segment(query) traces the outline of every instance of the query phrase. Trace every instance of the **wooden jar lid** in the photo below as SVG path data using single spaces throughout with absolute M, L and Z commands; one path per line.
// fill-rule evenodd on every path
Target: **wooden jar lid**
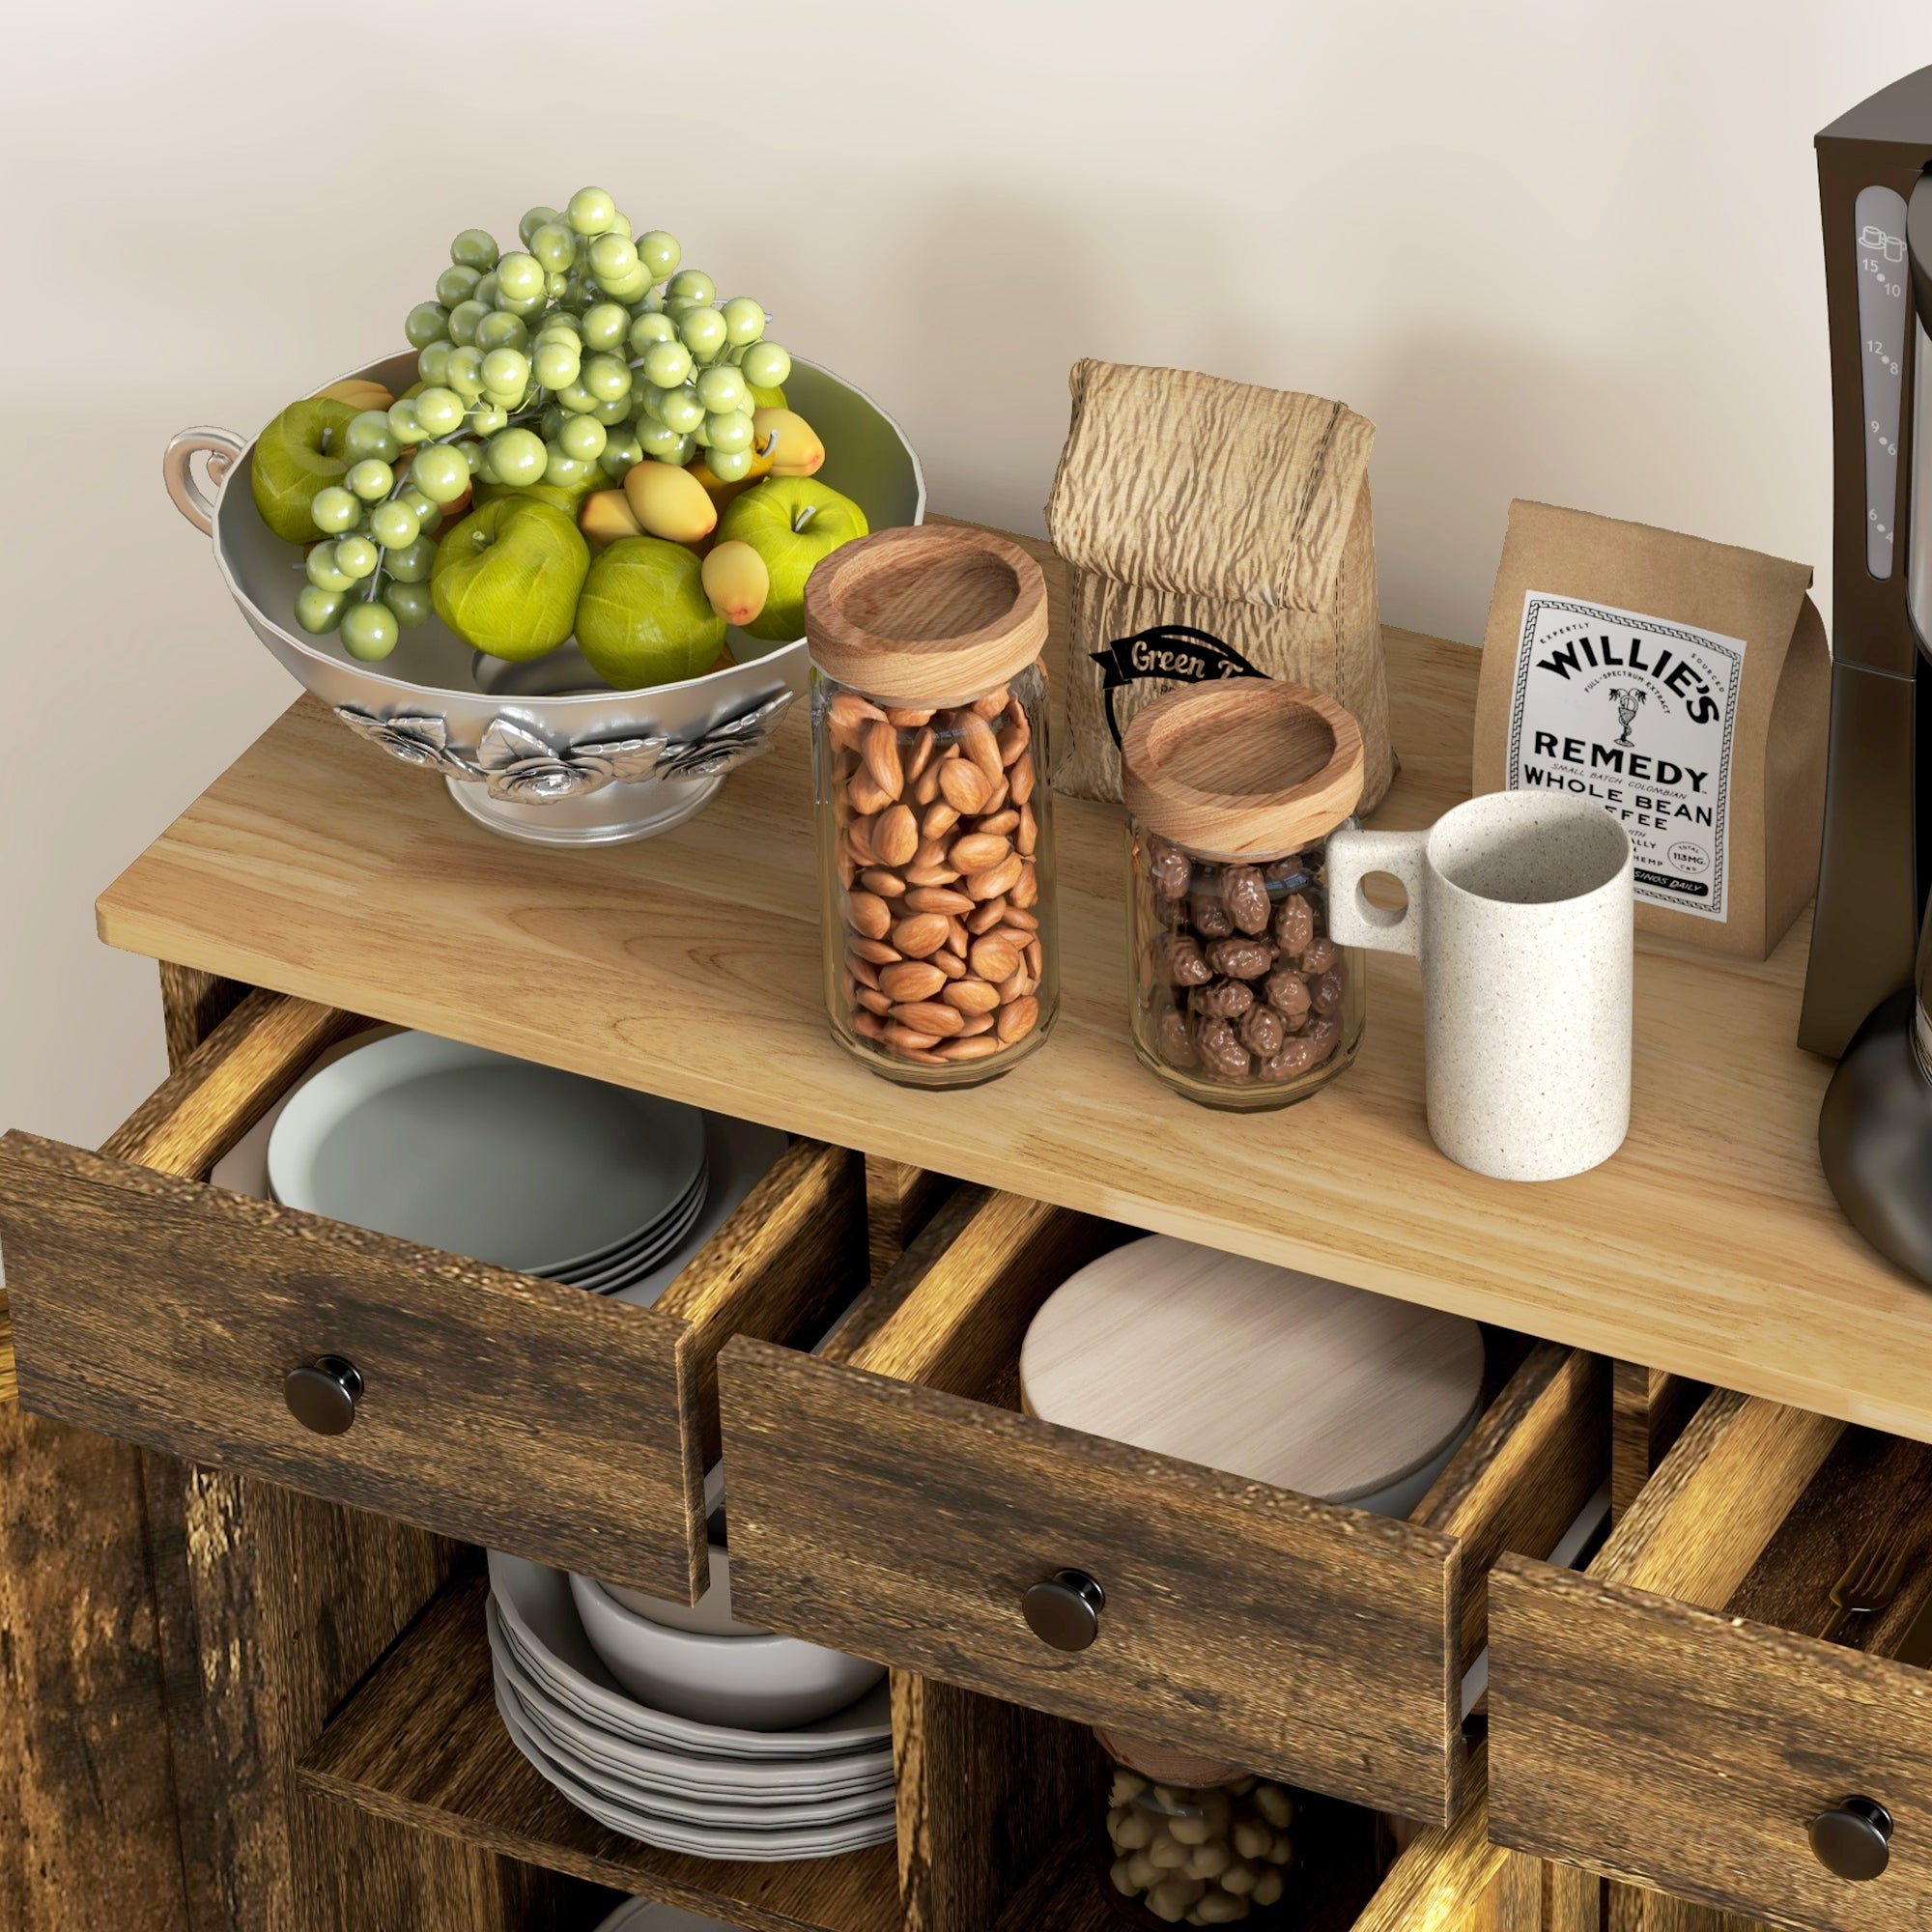
M 1020 1356 L 1021 1391 L 1027 1409 L 1045 1420 L 1334 1502 L 1370 1496 L 1426 1466 L 1470 1423 L 1480 1399 L 1486 1354 L 1475 1321 L 1167 1236 L 1150 1236 L 1116 1249 L 1076 1273 L 1045 1301 L 1027 1332 Z
M 814 568 L 806 583 L 805 611 L 809 655 L 828 676 L 866 695 L 896 703 L 920 704 L 971 699 L 1008 681 L 1039 657 L 1047 635 L 1046 584 L 1039 566 L 1017 543 L 983 529 L 940 526 L 886 529 L 841 547 Z
M 1131 720 L 1122 745 L 1122 798 L 1127 810 L 1156 834 L 1202 857 L 1232 860 L 1279 856 L 1324 837 L 1354 810 L 1363 787 L 1364 749 L 1356 720 L 1334 700 L 1305 687 L 1257 676 L 1182 687 L 1146 706 Z
M 1095 1725 L 1093 1734 L 1110 1757 L 1156 1782 L 1172 1786 L 1198 1788 L 1225 1784 L 1244 1776 L 1242 1766 L 1183 1751 L 1158 1741 Z

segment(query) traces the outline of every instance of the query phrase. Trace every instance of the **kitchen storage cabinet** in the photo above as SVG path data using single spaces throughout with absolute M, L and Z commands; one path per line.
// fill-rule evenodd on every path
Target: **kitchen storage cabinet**
M 1559 1573 L 1515 1553 L 1502 1558 L 1492 1580 L 1493 1824 L 1501 1842 L 1806 1932 L 1884 1932 L 1932 1921 L 1932 1671 L 1900 1658 L 1932 1596 L 1932 1568 L 1921 1560 L 1932 1517 L 1932 1449 L 1722 1391 L 1711 1396 L 1585 1576 Z M 1867 1616 L 1848 1616 L 1833 1594 L 1869 1549 L 1883 1602 Z M 1888 1595 L 1886 1556 L 1903 1559 Z
M 1861 1249 L 1830 1206 L 1810 1144 L 1826 1069 L 1793 1047 L 1805 932 L 1760 966 L 1647 948 L 1638 956 L 1635 1127 L 1604 1169 L 1546 1188 L 1508 1188 L 1440 1161 L 1422 1126 L 1419 988 L 1409 961 L 1377 957 L 1364 1047 L 1347 1080 L 1287 1113 L 1232 1122 L 1162 1091 L 1128 1042 L 1118 814 L 1060 802 L 1062 1014 L 1050 1048 L 985 1090 L 904 1094 L 847 1061 L 825 1036 L 806 737 L 794 728 L 676 833 L 633 847 L 539 850 L 497 838 L 453 812 L 433 778 L 381 761 L 307 701 L 293 707 L 100 899 L 102 936 L 161 960 L 173 1077 L 97 1154 L 14 1134 L 0 1151 L 0 1402 L 18 1348 L 21 1403 L 124 1440 L 91 1499 L 114 1510 L 113 1561 L 70 1562 L 73 1601 L 116 1605 L 115 1666 L 44 1719 L 88 1740 L 141 1883 L 107 1919 L 62 1908 L 100 1833 L 82 1785 L 23 1926 L 38 1932 L 588 1931 L 614 1891 L 660 1895 L 760 1932 L 1100 1932 L 1110 1910 L 1092 1883 L 1092 1721 L 1165 1736 L 1316 1788 L 1345 1835 L 1366 1802 L 1426 1822 L 1390 1872 L 1340 1868 L 1316 1932 L 1742 1932 L 1747 1917 L 1821 1932 L 1915 1925 L 1932 1910 L 1932 1746 L 1919 1676 L 1899 1654 L 1918 1585 L 1843 1648 L 1819 1641 L 1819 1611 L 1855 1525 L 1928 1507 L 1915 1486 L 1932 1429 L 1932 1302 Z M 899 1847 L 811 1863 L 733 1866 L 653 1853 L 573 1811 L 508 1747 L 492 1712 L 477 1541 L 690 1596 L 701 1548 L 699 1472 L 720 1439 L 732 1451 L 734 1556 L 759 1614 L 892 1662 Z M 640 1312 L 213 1188 L 213 1163 L 359 1013 L 755 1119 L 803 1138 L 668 1298 Z M 1124 1228 L 1174 1234 L 1486 1321 L 1494 1369 L 1486 1419 L 1408 1521 L 1388 1521 L 1052 1427 L 1016 1411 L 1017 1340 L 1048 1287 Z M 1424 825 L 1466 788 L 1475 654 L 1389 634 L 1399 779 L 1374 822 Z M 1816 1863 L 1811 1823 L 1859 1796 L 1890 1812 L 1888 1872 L 1854 1884 Z M 313 1435 L 289 1413 L 283 1378 L 327 1354 L 353 1358 L 363 1387 L 344 1434 Z M 1023 1599 L 1072 1569 L 1100 1584 L 1094 1642 L 1065 1652 L 1033 1635 Z M 1601 1480 L 1609 1438 L 1620 1527 L 1585 1575 L 1538 1561 Z M 6 1722 L 61 1661 L 0 1659 Z M 1035 545 L 1049 580 L 1048 670 L 1064 688 L 1064 573 Z M 1491 1696 L 1465 1722 L 1459 1687 L 1488 1634 Z M 817 1358 L 802 1352 L 825 1314 L 863 1279 L 868 1287 Z M 1696 1382 L 1718 1388 L 1657 1475 Z M 22 1746 L 39 1766 L 75 1761 L 65 1734 Z M 18 1560 L 57 1514 L 41 1501 L 11 1543 Z M 53 1454 L 79 1433 L 10 1413 Z
M 1609 1386 L 1604 1362 L 1548 1344 L 1521 1352 L 1497 1337 L 1494 1402 L 1408 1522 L 1315 1500 L 1012 1413 L 1020 1338 L 1041 1300 L 1122 1230 L 1013 1195 L 962 1188 L 882 1285 L 867 1335 L 838 1335 L 817 1356 L 734 1340 L 721 1359 L 736 1604 L 755 1621 L 989 1694 L 1141 1734 L 1366 1804 L 1447 1825 L 1463 1797 L 1463 1678 L 1486 1641 L 1485 1570 L 1503 1548 L 1549 1551 L 1608 1478 Z M 1038 1615 L 1039 1594 L 1063 1597 L 1066 1629 Z

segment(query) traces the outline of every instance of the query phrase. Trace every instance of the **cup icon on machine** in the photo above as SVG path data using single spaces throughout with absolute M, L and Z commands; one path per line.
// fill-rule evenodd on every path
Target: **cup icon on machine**
M 1906 243 L 1904 239 L 1888 234 L 1880 225 L 1868 223 L 1861 228 L 1859 239 L 1861 247 L 1868 253 L 1881 256 L 1889 264 L 1895 265 L 1902 264 L 1906 258 Z

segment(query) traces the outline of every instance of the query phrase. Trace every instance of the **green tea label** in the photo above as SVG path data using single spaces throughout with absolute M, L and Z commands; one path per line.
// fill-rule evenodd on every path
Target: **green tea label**
M 1507 788 L 1553 789 L 1596 799 L 1625 824 L 1634 847 L 1637 899 L 1719 922 L 1727 918 L 1728 810 L 1736 698 L 1742 683 L 1746 641 L 1639 613 L 1530 590 L 1525 596 L 1508 728 L 1504 782 Z

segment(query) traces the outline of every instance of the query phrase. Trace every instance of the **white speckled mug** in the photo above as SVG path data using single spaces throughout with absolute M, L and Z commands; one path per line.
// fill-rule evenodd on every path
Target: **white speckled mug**
M 1425 985 L 1425 1079 L 1428 1124 L 1438 1149 L 1468 1170 L 1507 1180 L 1553 1179 L 1592 1169 L 1615 1151 L 1628 1130 L 1631 1087 L 1634 920 L 1633 853 L 1627 831 L 1596 803 L 1560 795 L 1516 790 L 1480 796 L 1449 810 L 1428 832 L 1337 832 L 1327 844 L 1330 933 L 1341 944 L 1409 953 L 1419 959 Z M 1406 907 L 1395 912 L 1371 904 L 1360 890 L 1365 876 L 1386 872 L 1403 882 Z

